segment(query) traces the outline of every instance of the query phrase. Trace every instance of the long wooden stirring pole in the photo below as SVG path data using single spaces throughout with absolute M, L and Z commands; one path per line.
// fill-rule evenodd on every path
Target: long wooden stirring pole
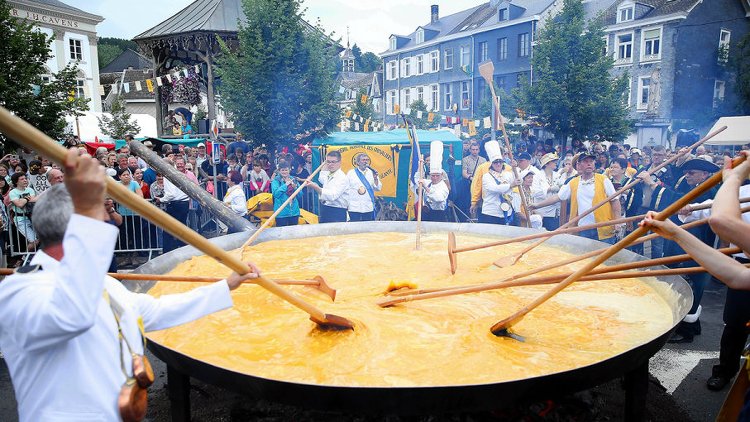
M 115 200 L 133 210 L 143 217 L 180 239 L 220 262 L 239 274 L 246 274 L 251 269 L 243 262 L 204 238 L 158 208 L 145 201 L 111 178 L 105 178 L 107 191 Z M 18 143 L 38 152 L 56 162 L 62 164 L 67 154 L 67 150 L 43 133 L 22 119 L 11 114 L 7 109 L 0 107 L 0 130 Z M 327 314 L 293 294 L 285 290 L 271 279 L 260 276 L 256 279 L 256 283 L 298 308 L 304 311 L 310 315 L 310 319 L 322 327 L 348 329 L 353 327 L 353 323 L 345 318 L 331 314 Z
M 634 231 L 578 270 L 544 294 L 509 317 L 498 322 L 491 327 L 491 332 L 496 335 L 501 336 L 509 334 L 508 330 L 524 318 L 527 314 L 576 281 L 596 267 L 627 246 L 649 230 L 646 226 L 639 226 Z M 655 215 L 654 220 L 663 221 L 702 194 L 721 182 L 723 174 L 719 171 L 679 199 L 664 210 Z M 744 155 L 733 160 L 733 168 L 746 160 Z
M 633 187 L 642 181 L 641 179 L 636 177 L 633 181 L 627 184 L 605 199 L 571 219 L 565 224 L 554 231 L 555 235 L 559 231 L 577 224 L 581 219 L 590 214 L 599 208 Z M 689 151 L 699 146 L 723 131 L 727 129 L 727 125 L 722 127 L 711 133 L 687 148 L 685 148 L 685 152 L 679 153 L 652 169 L 647 171 L 650 176 L 675 161 Z M 546 242 L 550 238 L 548 237 L 535 242 L 520 252 L 513 255 L 502 257 L 495 261 L 494 265 L 501 267 L 505 267 L 515 264 L 524 255 L 538 246 Z
M 251 245 L 257 238 L 274 220 L 284 209 L 305 187 L 305 183 L 311 181 L 314 176 L 322 169 L 325 164 L 325 161 L 312 173 L 300 185 L 264 223 L 261 227 L 257 229 L 247 241 L 239 248 L 240 252 L 247 246 Z

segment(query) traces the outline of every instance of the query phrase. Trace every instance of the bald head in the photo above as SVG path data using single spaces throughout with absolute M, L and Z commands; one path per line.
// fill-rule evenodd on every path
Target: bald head
M 58 169 L 53 168 L 48 171 L 46 175 L 50 186 L 54 186 L 54 185 L 63 183 L 64 181 L 64 174 Z

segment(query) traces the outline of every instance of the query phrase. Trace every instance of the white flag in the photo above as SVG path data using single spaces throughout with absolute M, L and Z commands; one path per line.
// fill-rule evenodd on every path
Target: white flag
M 98 87 L 98 91 L 100 96 L 104 96 L 105 94 L 105 89 L 103 85 L 99 85 Z
M 491 117 L 485 117 L 483 120 L 483 126 L 486 130 L 487 129 L 491 128 Z
M 125 93 L 129 93 L 130 89 L 130 84 L 131 83 L 127 82 L 123 84 L 123 89 Z
M 345 92 L 345 88 L 344 86 L 340 86 L 339 89 L 339 93 L 342 94 Z
M 194 67 L 196 74 L 200 74 L 200 65 L 196 64 Z
M 134 81 L 135 85 L 136 91 L 140 91 L 142 90 L 142 86 L 140 81 Z
M 407 107 L 408 108 L 406 108 L 403 110 L 404 114 L 409 114 L 411 113 L 411 109 Z
M 169 83 L 172 83 L 172 78 L 170 74 L 168 74 L 167 73 L 166 78 Z
M 423 112 L 421 111 L 417 111 L 417 118 L 421 119 L 423 116 Z
M 84 84 L 83 87 L 83 91 L 84 97 L 89 97 L 89 89 L 87 84 Z
M 480 120 L 474 120 L 474 124 L 476 128 L 480 127 Z
M 185 68 L 184 70 L 183 68 L 183 73 L 185 77 L 188 77 L 189 73 L 187 68 Z
M 354 129 L 355 127 L 355 131 L 360 131 L 360 126 L 358 122 L 355 122 Z
M 163 86 L 162 76 L 161 78 L 161 76 L 156 78 L 157 84 L 159 87 Z

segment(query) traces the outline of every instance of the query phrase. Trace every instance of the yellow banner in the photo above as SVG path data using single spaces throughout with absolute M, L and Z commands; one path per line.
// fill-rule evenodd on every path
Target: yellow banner
M 325 152 L 338 151 L 342 154 L 342 171 L 346 173 L 355 167 L 354 158 L 360 153 L 366 153 L 371 160 L 370 166 L 377 171 L 383 186 L 381 190 L 375 192 L 375 196 L 396 197 L 397 182 L 398 154 L 395 154 L 390 145 L 348 145 L 346 146 L 328 146 Z

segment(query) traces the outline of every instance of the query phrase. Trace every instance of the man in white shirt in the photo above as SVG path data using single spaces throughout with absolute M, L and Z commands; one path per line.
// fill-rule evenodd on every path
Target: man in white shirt
M 346 192 L 349 188 L 349 180 L 341 169 L 341 161 L 342 159 L 340 151 L 330 151 L 326 156 L 326 168 L 320 172 L 319 179 L 322 187 L 311 181 L 305 183 L 318 193 L 321 204 L 320 211 L 319 223 L 343 222 L 347 222 L 347 210 L 348 204 Z
M 373 221 L 375 218 L 375 197 L 374 192 L 382 190 L 382 184 L 379 178 L 377 171 L 370 167 L 371 159 L 366 153 L 361 153 L 356 156 L 356 167 L 351 170 L 346 174 L 349 181 L 349 188 L 347 192 L 348 212 L 350 221 Z
M 449 188 L 442 176 L 444 172 L 442 168 L 443 144 L 441 141 L 431 141 L 431 147 L 430 156 L 434 156 L 429 165 L 430 179 L 419 180 L 419 184 L 423 186 L 424 206 L 422 210 L 422 220 L 427 221 L 447 222 L 446 210 L 449 193 Z
M 131 352 L 118 336 L 117 314 L 123 337 L 129 342 L 133 354 L 144 354 L 139 321 L 143 322 L 146 331 L 160 330 L 182 324 L 233 305 L 229 291 L 238 287 L 243 280 L 257 277 L 258 270 L 251 265 L 251 273 L 244 276 L 233 274 L 225 280 L 181 294 L 163 296 L 158 299 L 145 294 L 131 293 L 119 282 L 105 275 L 111 259 L 118 234 L 117 228 L 104 222 L 105 171 L 96 160 L 84 154 L 76 164 L 66 165 L 65 185 L 53 186 L 38 203 L 33 217 L 44 249 L 33 258 L 31 266 L 24 267 L 0 283 L 0 342 L 14 386 L 20 421 L 80 421 L 87 420 L 116 421 L 121 419 L 117 403 L 121 388 L 133 371 Z M 77 151 L 72 149 L 65 160 L 75 164 Z
M 530 206 L 531 209 L 539 209 L 553 204 L 562 200 L 570 200 L 571 206 L 570 216 L 572 218 L 584 213 L 594 205 L 613 195 L 616 191 L 608 177 L 595 172 L 595 156 L 588 152 L 582 152 L 573 157 L 573 166 L 579 171 L 579 175 L 575 177 L 569 182 L 561 187 L 557 194 Z M 577 222 L 579 226 L 593 224 L 599 222 L 612 220 L 617 216 L 621 215 L 619 198 L 613 198 L 597 210 L 587 215 Z M 579 236 L 614 244 L 615 240 L 614 230 L 610 225 L 596 229 L 585 230 L 578 233 Z
M 162 203 L 166 204 L 166 212 L 173 217 L 185 225 L 186 223 L 189 211 L 189 197 L 166 177 L 164 177 L 164 195 L 159 198 L 155 198 L 155 203 Z M 185 245 L 181 240 L 176 238 L 166 231 L 163 231 L 163 252 L 166 253 Z M 186 173 L 184 160 L 180 156 L 176 161 L 182 160 L 182 170 L 178 167 L 179 171 Z

